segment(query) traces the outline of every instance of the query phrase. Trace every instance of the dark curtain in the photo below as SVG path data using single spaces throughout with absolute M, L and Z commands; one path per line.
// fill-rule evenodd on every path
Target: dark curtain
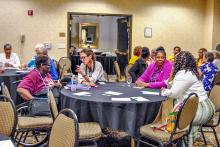
M 117 54 L 117 59 L 122 75 L 124 75 L 124 69 L 128 62 L 128 53 L 127 55 L 128 49 L 128 33 L 127 28 L 128 30 L 127 22 L 128 22 L 127 18 L 123 18 L 125 17 L 121 18 L 120 18 L 117 20 L 118 24 L 118 43 L 117 47 L 119 52 L 121 53 Z

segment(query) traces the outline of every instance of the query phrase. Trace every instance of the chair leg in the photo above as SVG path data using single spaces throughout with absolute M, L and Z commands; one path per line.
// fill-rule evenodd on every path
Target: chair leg
M 220 146 L 219 143 L 218 139 L 217 134 L 214 127 L 210 127 L 214 130 L 213 131 L 216 141 L 217 145 Z
M 205 145 L 207 145 L 207 141 L 206 141 L 204 133 L 202 129 L 202 126 L 201 128 L 201 132 Z
M 140 136 L 137 140 L 137 146 L 135 147 L 139 147 L 140 145 L 140 141 L 141 137 Z
M 29 131 L 27 131 L 24 136 L 23 142 L 25 142 L 28 135 Z
M 185 146 L 187 146 L 187 143 L 185 139 L 185 136 L 183 136 L 183 139 L 182 139 Z

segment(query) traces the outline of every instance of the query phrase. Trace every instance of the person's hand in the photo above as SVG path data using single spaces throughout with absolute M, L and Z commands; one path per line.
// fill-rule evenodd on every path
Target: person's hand
M 8 63 L 5 63 L 5 67 L 13 67 L 13 65 Z
M 57 87 L 62 87 L 62 85 L 59 80 L 55 80 L 54 82 L 54 86 Z
M 98 85 L 94 84 L 96 83 L 90 82 L 83 81 L 82 84 L 85 85 L 93 87 L 96 87 Z
M 146 83 L 142 81 L 138 80 L 135 82 L 136 86 L 141 87 L 149 87 L 149 83 Z
M 76 70 L 75 71 L 80 74 L 83 75 L 83 73 L 80 67 L 81 66 L 77 66 Z

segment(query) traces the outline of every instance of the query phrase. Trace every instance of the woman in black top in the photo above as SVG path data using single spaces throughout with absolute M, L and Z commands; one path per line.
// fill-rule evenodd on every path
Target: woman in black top
M 134 82 L 143 74 L 146 69 L 148 65 L 147 62 L 149 58 L 150 54 L 149 49 L 147 47 L 143 47 L 142 49 L 141 56 L 129 70 L 129 74 L 130 74 L 132 78 L 132 82 Z

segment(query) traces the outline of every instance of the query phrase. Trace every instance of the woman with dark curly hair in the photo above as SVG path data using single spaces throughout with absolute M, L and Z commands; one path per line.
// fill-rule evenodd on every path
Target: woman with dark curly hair
M 169 97 L 177 100 L 177 102 L 176 106 L 178 105 L 192 93 L 196 93 L 198 95 L 199 99 L 199 103 L 197 112 L 193 122 L 193 126 L 192 130 L 190 134 L 189 146 L 193 146 L 193 139 L 195 134 L 198 130 L 199 126 L 206 123 L 207 121 L 211 119 L 215 111 L 215 108 L 213 104 L 208 98 L 206 91 L 205 91 L 201 80 L 200 79 L 199 74 L 197 68 L 195 59 L 191 53 L 187 51 L 181 51 L 176 57 L 174 64 L 173 73 L 171 77 L 172 77 L 173 81 L 170 89 L 162 89 L 162 94 Z

